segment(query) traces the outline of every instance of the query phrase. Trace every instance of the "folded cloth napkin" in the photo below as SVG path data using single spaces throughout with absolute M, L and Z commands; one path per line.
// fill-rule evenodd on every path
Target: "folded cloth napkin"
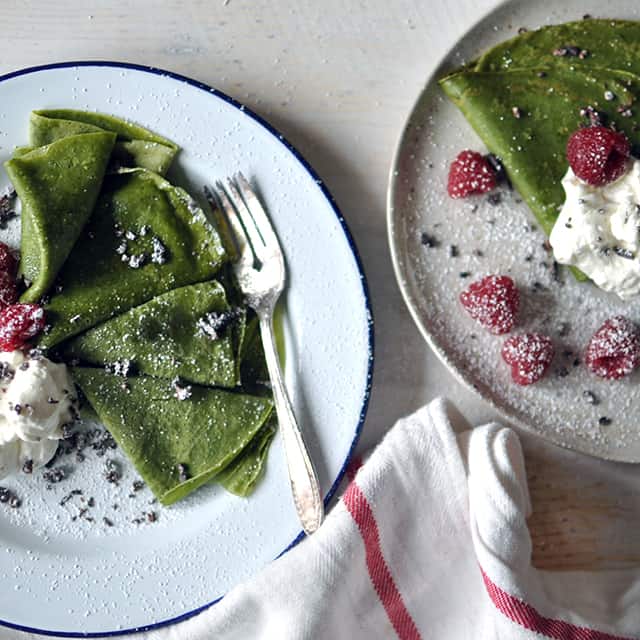
M 363 464 L 356 459 L 349 469 L 349 485 L 319 531 L 270 565 L 250 581 L 233 589 L 222 601 L 197 616 L 177 625 L 134 636 L 146 640 L 323 640 L 397 638 L 404 640 L 428 639 L 495 640 L 554 638 L 560 640 L 626 640 L 640 637 L 640 582 L 637 572 L 543 572 L 531 567 L 531 540 L 525 521 L 531 510 L 520 443 L 514 431 L 494 424 L 472 429 L 447 401 L 439 400 L 398 422 Z

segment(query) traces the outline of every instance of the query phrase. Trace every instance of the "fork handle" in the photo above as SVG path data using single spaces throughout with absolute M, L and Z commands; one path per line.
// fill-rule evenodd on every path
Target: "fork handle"
M 317 477 L 296 420 L 284 382 L 279 362 L 273 327 L 272 313 L 263 310 L 258 312 L 261 334 L 266 361 L 272 386 L 274 400 L 281 436 L 283 440 L 291 487 L 296 510 L 305 533 L 310 534 L 317 530 L 321 523 L 324 515 L 324 508 L 320 493 Z

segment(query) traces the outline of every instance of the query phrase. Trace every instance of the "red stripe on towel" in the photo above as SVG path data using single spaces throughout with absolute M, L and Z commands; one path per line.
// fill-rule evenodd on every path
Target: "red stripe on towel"
M 375 590 L 383 605 L 388 617 L 400 640 L 420 640 L 421 636 L 413 620 L 406 607 L 383 555 L 380 545 L 379 532 L 373 511 L 366 497 L 354 480 L 348 487 L 342 499 L 360 531 L 364 542 L 367 568 Z M 354 476 L 362 461 L 354 460 L 350 466 L 348 472 L 350 478 Z
M 584 627 L 580 627 L 561 620 L 556 620 L 542 616 L 536 609 L 527 603 L 509 594 L 496 585 L 481 568 L 482 575 L 486 589 L 491 600 L 499 611 L 514 622 L 529 630 L 556 640 L 637 640 L 632 638 L 613 635 Z

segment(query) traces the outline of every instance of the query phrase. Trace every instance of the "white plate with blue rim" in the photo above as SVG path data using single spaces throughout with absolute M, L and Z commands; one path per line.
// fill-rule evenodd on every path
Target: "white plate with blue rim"
M 73 108 L 110 113 L 144 125 L 181 145 L 175 175 L 186 176 L 188 189 L 198 197 L 204 185 L 241 170 L 256 183 L 280 239 L 288 264 L 288 285 L 284 297 L 285 378 L 318 475 L 326 505 L 335 492 L 357 442 L 367 409 L 373 364 L 373 326 L 367 287 L 357 251 L 345 222 L 327 189 L 298 152 L 274 129 L 242 105 L 214 89 L 193 80 L 153 68 L 110 62 L 72 62 L 25 69 L 0 77 L 0 161 L 8 160 L 14 147 L 26 143 L 29 111 L 40 108 Z M 131 493 L 135 472 L 122 456 L 124 476 L 118 488 L 104 480 L 104 461 L 89 448 L 86 459 L 75 467 L 69 479 L 49 487 L 43 476 L 7 478 L 2 484 L 21 496 L 21 508 L 0 507 L 0 626 L 56 636 L 107 636 L 148 629 L 180 621 L 205 609 L 299 541 L 303 535 L 292 503 L 282 444 L 277 434 L 268 457 L 265 475 L 249 499 L 237 498 L 214 486 L 204 487 L 183 501 L 166 509 L 154 505 L 157 521 L 135 524 L 136 517 L 153 496 L 145 489 Z M 19 217 L 0 233 L 0 239 L 15 243 L 19 233 Z M 91 518 L 77 517 L 92 497 Z M 10 185 L 5 171 L 1 171 L 0 188 Z M 73 487 L 84 488 L 65 502 Z M 103 526 L 106 517 L 114 526 Z

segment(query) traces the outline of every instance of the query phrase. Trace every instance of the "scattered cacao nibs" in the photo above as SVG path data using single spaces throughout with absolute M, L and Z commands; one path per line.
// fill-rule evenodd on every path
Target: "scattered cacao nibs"
M 424 231 L 421 235 L 421 244 L 428 248 L 436 248 L 440 246 L 440 241 L 434 236 Z
M 28 370 L 28 369 L 30 365 L 29 361 L 24 361 L 19 367 L 20 370 L 24 371 Z
M 129 359 L 124 359 L 119 361 L 115 361 L 104 366 L 106 371 L 120 377 L 126 377 L 129 375 L 132 363 Z
M 546 290 L 546 288 L 543 284 L 538 281 L 534 281 L 532 287 L 533 292 L 538 292 Z
M 155 264 L 162 265 L 167 262 L 167 249 L 158 237 L 152 237 L 152 247 L 151 262 Z
M 147 511 L 146 517 L 148 522 L 153 523 L 157 521 L 158 517 L 156 512 L 152 511 L 148 512 Z
M 22 411 L 22 405 L 18 403 L 17 403 L 13 406 L 13 410 L 17 415 L 21 415 Z M 11 405 L 10 403 L 10 407 L 11 409 Z
M 75 496 L 83 494 L 81 489 L 73 489 L 60 500 L 59 505 L 63 506 L 68 502 Z
M 627 249 L 622 248 L 617 246 L 613 248 L 613 250 L 618 256 L 625 259 L 629 259 L 631 260 L 635 258 L 635 256 L 633 252 Z
M 32 474 L 33 470 L 33 460 L 31 459 L 26 459 L 23 464 L 22 467 L 22 472 L 26 474 Z
M 134 255 L 130 257 L 128 261 L 128 265 L 130 268 L 137 269 L 141 267 L 145 263 L 147 258 L 145 254 L 137 254 L 139 255 Z
M 463 271 L 459 273 L 459 277 L 463 279 L 467 278 L 472 274 L 468 271 Z
M 569 335 L 571 329 L 571 325 L 567 322 L 563 322 L 560 326 L 558 333 L 559 337 L 563 338 Z M 565 351 L 564 353 L 565 357 L 569 357 L 569 356 L 573 355 L 573 351 Z
M 15 370 L 7 363 L 3 361 L 0 365 L 0 380 L 5 382 L 9 382 L 13 379 L 15 375 Z
M 142 480 L 135 480 L 132 485 L 132 488 L 134 492 L 138 492 L 144 488 L 145 484 Z
M 64 480 L 67 476 L 67 472 L 65 467 L 56 467 L 54 468 L 50 468 L 43 472 L 43 477 L 47 483 L 47 488 L 51 489 L 50 485 L 59 483 Z
M 26 356 L 31 360 L 37 361 L 43 359 L 44 357 L 44 353 L 42 349 L 38 348 L 32 348 L 34 349 L 30 349 Z
M 576 358 L 573 362 L 573 366 L 576 367 L 578 367 L 581 363 L 580 359 L 578 358 Z
M 118 483 L 122 477 L 122 471 L 121 466 L 116 460 L 112 459 L 108 459 L 106 462 L 106 466 L 105 479 L 110 483 L 114 484 L 118 484 Z
M 586 57 L 588 54 L 588 52 L 574 45 L 564 45 L 553 50 L 553 55 L 557 57 L 580 57 L 580 55 L 583 51 L 584 53 L 582 57 Z
M 455 245 L 450 245 L 449 250 L 449 255 L 452 259 L 459 256 L 459 250 L 457 246 Z
M 178 400 L 183 401 L 189 399 L 192 395 L 192 389 L 191 385 L 186 385 L 182 384 L 179 378 L 175 378 L 171 383 L 174 390 L 174 395 Z
M 189 474 L 187 465 L 183 463 L 178 463 L 180 464 L 177 464 L 176 468 L 178 472 L 179 480 L 181 482 L 185 482 L 190 478 L 190 474 Z
M 242 312 L 238 309 L 233 309 L 222 312 L 210 312 L 200 318 L 196 322 L 196 330 L 197 335 L 205 336 L 213 340 L 217 340 L 235 320 L 241 317 Z
M 58 404 L 59 402 L 59 400 L 52 398 L 54 397 L 49 396 L 47 399 L 47 402 L 50 404 Z
M 598 421 L 599 425 L 603 426 L 607 426 L 611 424 L 612 423 L 612 419 L 606 416 L 601 416 Z
M 19 508 L 22 504 L 22 502 L 18 496 L 14 495 L 10 498 L 9 502 L 9 506 L 12 508 Z
M 521 35 L 529 31 L 528 30 L 526 27 L 519 27 L 517 31 L 518 34 Z
M 11 190 L 0 196 L 0 229 L 6 229 L 9 221 L 18 216 L 13 206 L 13 202 L 17 193 L 13 190 Z
M 484 257 L 484 253 L 481 250 L 477 249 L 473 252 L 476 257 Z
M 530 262 L 532 261 L 534 256 L 532 254 L 528 254 L 524 259 L 526 262 Z
M 114 525 L 113 521 L 107 517 L 106 516 L 102 518 L 102 522 L 108 527 L 113 527 Z
M 488 195 L 487 200 L 492 206 L 496 206 L 501 203 L 502 198 L 502 196 L 499 192 L 490 194 Z
M 90 497 L 87 502 L 88 507 L 90 507 L 91 508 L 95 506 L 95 501 L 94 497 Z
M 572 224 L 568 222 L 565 222 L 565 227 L 570 229 L 572 228 Z
M 560 266 L 558 262 L 554 260 L 552 264 L 552 277 L 553 281 L 559 284 L 563 284 L 560 274 Z
M 522 117 L 522 113 L 519 107 L 517 106 L 513 106 L 511 110 L 512 114 L 514 118 L 519 119 Z
M 557 377 L 563 378 L 568 376 L 569 374 L 569 370 L 565 367 L 561 367 L 556 370 L 556 373 Z
M 586 390 L 584 390 L 582 395 L 587 403 L 591 405 L 598 405 L 599 401 L 597 397 L 592 391 Z
M 592 18 L 592 15 L 587 13 L 582 16 L 583 21 L 584 20 L 587 20 Z

